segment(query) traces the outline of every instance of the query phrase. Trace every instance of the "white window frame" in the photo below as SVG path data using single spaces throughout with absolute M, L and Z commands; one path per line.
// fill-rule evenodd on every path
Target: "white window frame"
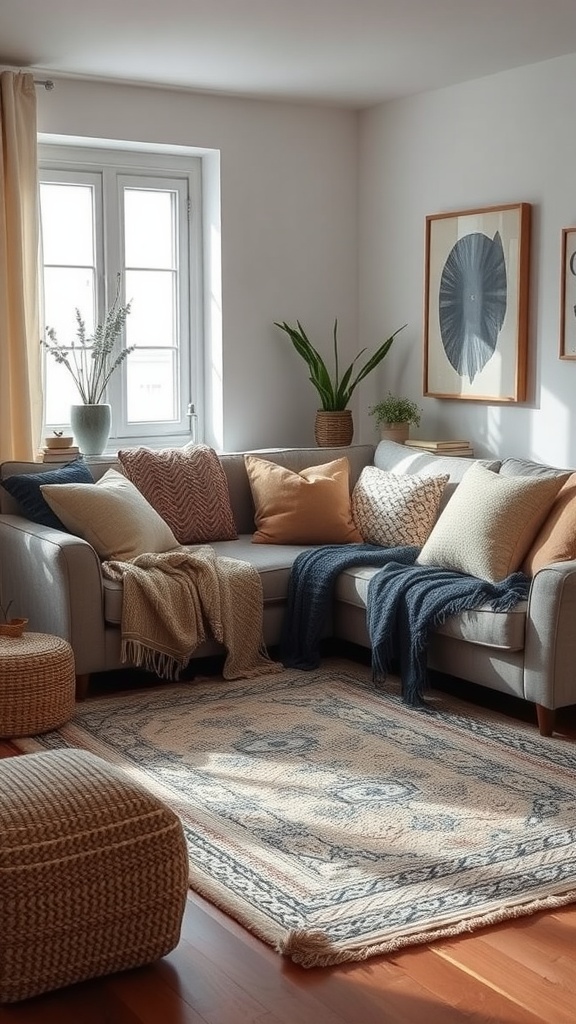
M 39 148 L 39 181 L 64 181 L 91 184 L 95 189 L 95 224 L 98 321 L 115 294 L 117 274 L 122 270 L 123 239 L 122 232 L 122 189 L 124 185 L 177 190 L 179 195 L 178 243 L 179 249 L 179 315 L 178 330 L 180 342 L 178 391 L 180 416 L 178 421 L 150 422 L 128 424 L 127 417 L 125 362 L 111 378 L 106 398 L 112 404 L 113 412 L 109 449 L 138 444 L 164 446 L 202 439 L 203 380 L 202 237 L 202 163 L 200 157 L 102 148 L 40 143 Z M 44 425 L 45 431 L 67 427 L 64 423 Z M 51 358 L 44 350 L 44 359 Z

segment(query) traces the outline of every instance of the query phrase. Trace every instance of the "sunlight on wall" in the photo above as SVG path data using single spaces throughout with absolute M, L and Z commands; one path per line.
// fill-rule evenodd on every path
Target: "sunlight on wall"
M 205 275 L 204 281 L 204 399 L 203 420 L 204 424 L 203 439 L 215 448 L 222 451 L 224 434 L 223 383 L 222 291 L 220 156 L 219 151 L 208 151 L 203 156 L 203 194 L 204 258 Z
M 210 266 L 209 295 L 209 307 L 206 326 L 206 360 L 207 364 L 206 385 L 206 437 L 215 448 L 223 449 L 224 412 L 223 407 L 223 373 L 222 328 L 221 265 L 221 239 L 219 227 L 212 224 L 210 230 L 212 237 L 210 245 L 210 262 L 206 265 Z
M 575 443 L 574 432 L 574 409 L 570 407 L 547 387 L 542 384 L 540 405 L 543 415 L 539 423 L 537 433 L 532 431 L 530 439 L 530 448 L 534 459 L 544 461 L 560 467 L 570 467 L 574 462 Z

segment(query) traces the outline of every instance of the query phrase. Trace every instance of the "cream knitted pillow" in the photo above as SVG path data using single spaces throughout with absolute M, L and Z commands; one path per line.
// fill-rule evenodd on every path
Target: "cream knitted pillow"
M 553 501 L 569 474 L 554 478 L 518 477 L 504 477 L 479 465 L 472 465 L 467 471 L 450 501 L 438 519 L 417 560 L 420 565 L 432 565 L 469 574 L 493 582 L 498 582 L 519 568 Z
M 402 474 L 381 470 L 372 465 L 363 469 L 352 493 L 352 513 L 354 521 L 365 542 L 385 546 L 411 545 L 422 546 L 428 537 L 437 517 L 444 488 L 449 479 L 448 475 L 422 477 L 416 474 Z
M 159 553 L 178 547 L 178 542 L 171 529 L 134 485 L 120 473 L 110 468 L 95 484 L 50 484 L 41 486 L 42 495 L 50 507 L 69 530 L 89 542 L 101 558 L 127 561 L 144 553 Z

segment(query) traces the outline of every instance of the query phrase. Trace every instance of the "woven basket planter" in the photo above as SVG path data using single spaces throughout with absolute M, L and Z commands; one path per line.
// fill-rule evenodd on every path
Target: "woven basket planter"
M 401 444 L 405 443 L 409 437 L 409 430 L 410 428 L 408 423 L 388 424 L 390 423 L 381 423 L 380 428 L 380 433 L 381 439 L 391 440 Z
M 339 447 L 351 444 L 354 431 L 354 427 L 351 410 L 347 409 L 340 411 L 328 411 L 318 410 L 316 414 L 315 427 L 315 439 L 318 447 Z
M 13 618 L 6 622 L 0 623 L 0 636 L 11 637 L 20 637 L 23 633 L 28 622 L 28 618 Z

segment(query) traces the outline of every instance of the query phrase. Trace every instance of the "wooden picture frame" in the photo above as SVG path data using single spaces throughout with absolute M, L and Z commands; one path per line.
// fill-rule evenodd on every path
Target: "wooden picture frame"
M 561 264 L 561 305 L 560 328 L 560 359 L 576 360 L 576 227 L 562 229 Z
M 425 286 L 424 395 L 438 398 L 510 403 L 526 401 L 531 204 L 519 203 L 431 215 L 426 218 Z

